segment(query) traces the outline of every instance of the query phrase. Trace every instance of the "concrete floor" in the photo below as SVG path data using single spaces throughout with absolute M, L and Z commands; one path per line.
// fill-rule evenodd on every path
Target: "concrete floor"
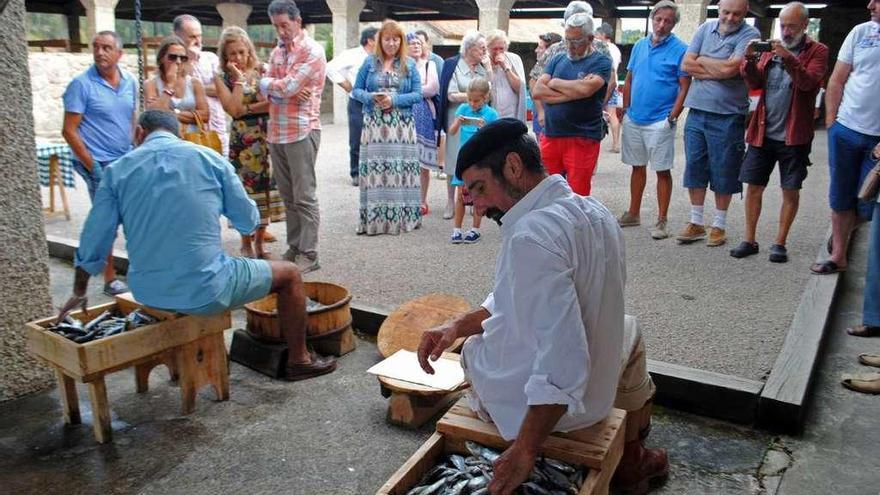
M 781 265 L 768 263 L 766 251 L 774 237 L 780 202 L 778 176 L 774 173 L 764 201 L 765 213 L 757 235 L 763 251 L 757 256 L 739 260 L 729 257 L 728 250 L 739 242 L 743 228 L 742 200 L 736 197 L 728 216 L 728 245 L 709 249 L 703 244 L 679 246 L 672 239 L 653 241 L 647 232 L 656 214 L 655 178 L 650 176 L 642 208 L 643 227 L 624 229 L 627 248 L 627 312 L 640 317 L 650 358 L 761 381 L 770 370 L 782 344 L 809 273 L 809 268 L 828 226 L 827 191 L 827 149 L 825 132 L 818 132 L 814 142 L 810 175 L 804 186 L 801 209 L 789 239 L 790 263 Z M 484 241 L 474 245 L 450 245 L 451 222 L 441 218 L 445 200 L 445 184 L 433 179 L 429 191 L 430 212 L 420 230 L 400 236 L 355 236 L 359 191 L 348 183 L 347 127 L 325 125 L 318 160 L 318 194 L 321 208 L 320 253 L 322 268 L 306 278 L 340 283 L 351 290 L 355 303 L 388 309 L 431 291 L 460 294 L 476 306 L 491 289 L 495 257 L 499 242 L 499 229 L 489 220 L 483 226 Z M 620 164 L 620 155 L 602 152 L 592 191 L 618 216 L 628 205 L 629 167 Z M 71 192 L 72 222 L 57 216 L 46 221 L 46 234 L 77 239 L 90 205 L 82 183 Z M 680 185 L 685 162 L 680 140 L 673 174 L 675 182 L 669 228 L 674 235 L 684 224 L 690 211 L 686 191 Z M 229 253 L 238 253 L 238 234 L 224 227 L 224 245 Z M 284 252 L 284 223 L 270 225 L 270 230 L 283 241 L 269 246 L 278 255 Z M 711 221 L 711 194 L 707 206 L 707 221 Z M 123 249 L 122 235 L 116 244 Z M 611 149 L 607 140 L 602 149 Z

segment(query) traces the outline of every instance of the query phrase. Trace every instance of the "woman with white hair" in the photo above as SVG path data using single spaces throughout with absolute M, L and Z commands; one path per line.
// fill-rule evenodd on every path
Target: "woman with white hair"
M 477 77 L 488 79 L 491 65 L 487 55 L 487 42 L 484 35 L 476 31 L 468 31 L 463 38 L 460 50 L 461 56 L 450 80 L 446 96 L 447 100 L 447 122 L 454 122 L 456 118 L 455 113 L 460 104 L 467 101 L 467 89 L 471 81 Z M 451 219 L 454 215 L 454 193 L 455 189 L 450 183 L 455 171 L 459 147 L 459 136 L 447 134 L 445 152 L 444 169 L 447 174 L 447 204 L 443 215 L 443 219 Z
M 494 30 L 486 38 L 491 66 L 491 94 L 492 106 L 498 113 L 500 118 L 515 118 L 524 122 L 526 118 L 525 103 L 525 93 L 526 89 L 524 69 L 521 58 L 516 54 L 508 51 L 509 41 L 505 32 L 501 30 Z

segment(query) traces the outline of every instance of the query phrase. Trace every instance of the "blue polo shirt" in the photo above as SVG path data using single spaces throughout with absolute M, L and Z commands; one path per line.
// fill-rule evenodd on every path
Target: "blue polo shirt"
M 721 114 L 747 114 L 749 105 L 748 92 L 745 82 L 738 75 L 732 79 L 718 80 L 709 80 L 693 79 L 684 106 L 695 109 Z M 718 20 L 704 22 L 699 28 L 686 52 L 707 57 L 726 60 L 732 57 L 743 57 L 746 47 L 751 40 L 761 38 L 757 29 L 743 22 L 735 32 L 723 35 L 718 32 Z
M 682 61 L 687 50 L 687 45 L 672 33 L 667 38 L 654 46 L 650 36 L 641 39 L 633 47 L 627 69 L 631 74 L 630 105 L 626 112 L 630 120 L 639 125 L 649 125 L 667 118 L 670 113 L 679 94 L 679 78 L 689 76 L 681 68 Z
M 601 126 L 604 98 L 607 91 L 607 82 L 611 76 L 612 60 L 607 56 L 594 50 L 589 56 L 573 62 L 565 52 L 559 54 L 549 61 L 545 68 L 545 73 L 552 77 L 567 80 L 575 80 L 582 79 L 591 74 L 597 74 L 606 81 L 601 88 L 588 98 L 583 98 L 562 103 L 545 105 L 545 135 L 549 137 L 577 137 L 593 139 L 598 141 L 602 139 L 602 126 Z
M 137 85 L 135 78 L 120 69 L 121 78 L 118 87 L 114 88 L 101 77 L 94 64 L 89 69 L 72 80 L 64 92 L 63 99 L 65 112 L 81 114 L 82 118 L 78 132 L 95 161 L 105 162 L 115 160 L 132 149 L 132 121 L 136 107 Z

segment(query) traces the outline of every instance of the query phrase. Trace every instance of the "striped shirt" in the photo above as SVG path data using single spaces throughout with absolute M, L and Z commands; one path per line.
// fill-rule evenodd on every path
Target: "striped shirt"
M 270 102 L 269 110 L 270 118 L 268 125 L 268 142 L 278 144 L 294 143 L 306 138 L 311 131 L 320 129 L 320 113 L 321 97 L 325 80 L 326 60 L 323 47 L 302 31 L 294 40 L 289 50 L 281 41 L 270 56 L 268 75 L 260 80 L 260 89 Z M 306 101 L 300 101 L 297 95 L 304 89 L 311 90 L 311 97 Z

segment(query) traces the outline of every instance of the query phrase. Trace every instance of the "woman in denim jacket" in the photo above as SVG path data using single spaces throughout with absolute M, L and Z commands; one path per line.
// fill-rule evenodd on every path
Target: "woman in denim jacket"
M 367 58 L 358 73 L 352 97 L 363 104 L 364 120 L 361 142 L 359 169 L 360 185 L 360 219 L 357 233 L 370 235 L 408 232 L 421 226 L 419 174 L 420 170 L 417 137 L 412 107 L 422 99 L 420 76 L 413 60 L 406 55 L 407 46 L 402 28 L 396 21 L 386 21 L 377 34 L 377 53 Z

